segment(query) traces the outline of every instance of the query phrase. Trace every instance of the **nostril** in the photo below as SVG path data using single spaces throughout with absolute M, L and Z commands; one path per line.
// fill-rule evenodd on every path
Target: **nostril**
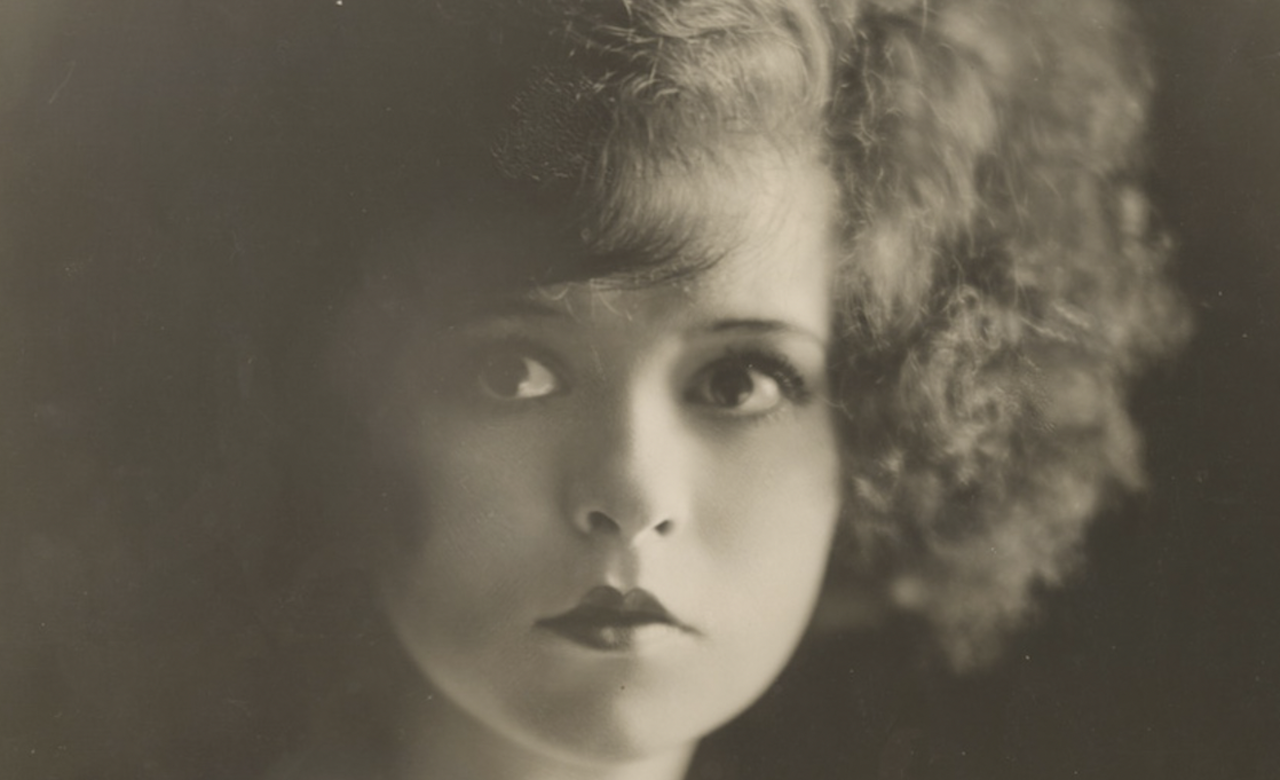
M 587 516 L 589 530 L 593 532 L 607 532 L 620 530 L 617 525 L 613 520 L 603 513 L 598 511 L 592 511 Z
M 587 530 L 593 534 L 612 534 L 624 532 L 624 526 L 605 513 L 598 511 L 592 511 L 587 514 L 586 519 Z M 652 531 L 660 536 L 665 536 L 670 534 L 676 529 L 673 520 L 667 519 L 651 525 Z M 644 528 L 638 528 L 634 530 L 638 534 L 644 534 Z

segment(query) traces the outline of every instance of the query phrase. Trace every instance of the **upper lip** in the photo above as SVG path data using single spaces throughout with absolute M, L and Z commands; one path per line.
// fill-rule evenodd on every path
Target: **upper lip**
M 664 607 L 657 597 L 643 589 L 633 589 L 624 593 L 612 586 L 599 586 L 592 589 L 570 610 L 538 622 L 550 626 L 577 623 L 605 624 L 623 626 L 634 626 L 649 623 L 665 623 L 686 630 L 691 630 Z

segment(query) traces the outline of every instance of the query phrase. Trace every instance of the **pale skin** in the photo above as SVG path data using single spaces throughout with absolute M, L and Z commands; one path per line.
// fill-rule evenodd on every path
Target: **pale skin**
M 433 780 L 675 780 L 683 776 L 698 740 L 751 705 L 787 662 L 807 625 L 819 592 L 839 508 L 839 459 L 828 382 L 835 189 L 824 167 L 795 154 L 755 157 L 748 173 L 687 175 L 653 182 L 652 203 L 664 203 L 663 187 L 715 192 L 698 215 L 711 236 L 725 232 L 727 252 L 711 269 L 677 283 L 630 287 L 584 282 L 540 288 L 492 307 L 428 347 L 409 339 L 390 372 L 394 445 L 420 484 L 423 509 L 414 540 L 395 552 L 382 583 L 384 607 L 397 636 L 429 689 L 401 726 L 417 738 L 398 764 L 400 777 Z M 554 628 L 554 621 L 598 588 L 649 593 L 670 614 L 670 622 L 597 635 L 626 642 L 597 646 Z

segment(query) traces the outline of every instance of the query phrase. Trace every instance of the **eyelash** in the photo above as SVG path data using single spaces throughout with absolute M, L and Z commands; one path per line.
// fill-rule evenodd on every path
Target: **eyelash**
M 724 356 L 710 363 L 698 372 L 699 376 L 721 367 L 733 367 L 760 372 L 776 382 L 785 399 L 794 405 L 804 405 L 813 398 L 813 392 L 801 371 L 784 355 L 774 352 L 755 348 L 747 349 L 735 349 L 728 350 Z

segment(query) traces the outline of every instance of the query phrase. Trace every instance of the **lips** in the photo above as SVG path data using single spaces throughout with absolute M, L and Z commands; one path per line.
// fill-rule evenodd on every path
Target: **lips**
M 567 612 L 539 621 L 537 625 L 575 643 L 592 649 L 604 651 L 626 651 L 635 649 L 648 638 L 691 633 L 692 629 L 679 621 L 651 594 L 641 589 L 631 590 L 625 594 L 612 587 L 602 586 L 590 590 L 577 606 Z

